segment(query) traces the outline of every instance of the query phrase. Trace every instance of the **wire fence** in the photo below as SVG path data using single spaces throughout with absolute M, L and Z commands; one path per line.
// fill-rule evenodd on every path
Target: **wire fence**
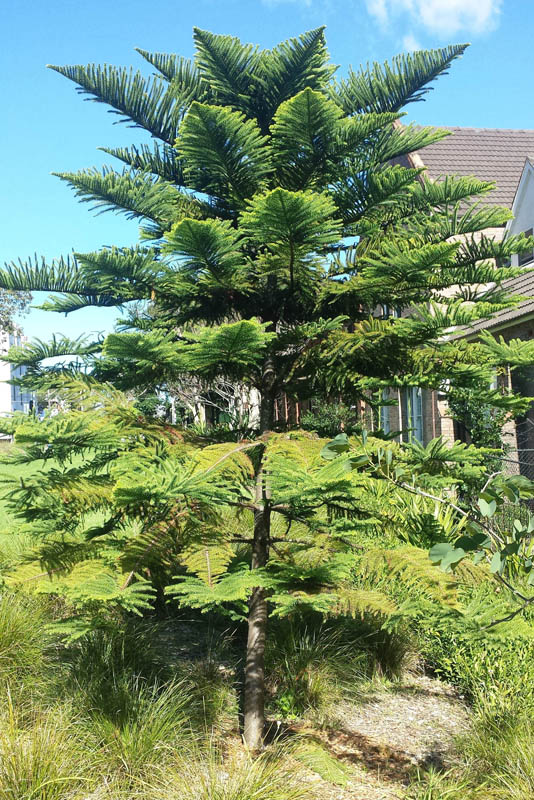
M 534 480 L 534 449 L 523 449 L 513 453 L 508 453 L 502 460 L 502 471 L 507 475 L 522 475 L 530 480 Z

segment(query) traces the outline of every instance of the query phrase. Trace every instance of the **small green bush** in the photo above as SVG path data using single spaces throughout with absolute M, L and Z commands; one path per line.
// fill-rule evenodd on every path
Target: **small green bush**
M 322 438 L 333 438 L 342 431 L 349 435 L 361 432 L 361 424 L 357 421 L 356 411 L 341 403 L 330 403 L 322 401 L 315 401 L 313 405 L 313 409 L 303 414 L 300 423 L 302 429 L 315 432 Z

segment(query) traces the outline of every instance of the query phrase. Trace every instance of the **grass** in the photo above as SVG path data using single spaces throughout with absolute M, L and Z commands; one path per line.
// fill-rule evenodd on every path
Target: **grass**
M 0 800 L 157 800 L 294 800 L 306 797 L 288 766 L 287 757 L 274 748 L 257 760 L 247 757 L 236 734 L 237 710 L 234 686 L 212 658 L 180 661 L 170 668 L 167 630 L 169 623 L 120 621 L 108 630 L 96 631 L 71 645 L 63 645 L 45 630 L 54 610 L 38 598 L 0 591 Z M 233 712 L 234 730 L 230 738 L 215 723 L 226 714 L 225 700 Z
M 205 652 L 192 659 L 180 637 L 206 623 L 201 620 L 118 620 L 109 629 L 96 631 L 66 646 L 46 630 L 55 608 L 40 598 L 0 592 L 0 800 L 255 800 L 295 800 L 313 796 L 300 779 L 299 770 L 310 767 L 335 786 L 330 763 L 321 771 L 316 753 L 299 752 L 287 742 L 271 749 L 259 759 L 248 758 L 241 747 L 236 725 L 238 688 L 230 643 L 222 642 L 222 651 L 209 645 L 213 638 L 207 633 Z M 499 670 L 491 667 L 491 652 L 483 671 L 481 655 L 453 640 L 457 671 L 472 688 L 474 710 L 471 729 L 459 742 L 456 758 L 447 771 L 423 770 L 406 790 L 406 800 L 530 800 L 534 795 L 534 690 L 527 679 L 522 697 L 516 700 L 518 674 L 528 675 L 523 651 L 509 640 L 509 650 Z M 379 636 L 361 622 L 322 625 L 309 621 L 274 624 L 268 655 L 272 709 L 279 716 L 307 718 L 317 724 L 327 720 L 336 701 L 351 699 L 356 702 L 373 676 L 389 670 L 394 679 L 410 648 Z M 181 643 L 174 656 L 169 645 L 173 640 Z
M 47 636 L 44 630 L 45 610 L 43 605 L 22 596 L 10 593 L 5 593 L 0 603 L 0 687 L 4 688 L 15 681 L 20 683 L 25 681 L 40 671 L 45 655 L 47 644 Z
M 241 749 L 237 725 L 241 643 L 225 637 L 220 626 L 210 633 L 210 622 L 200 616 L 188 621 L 173 620 L 110 618 L 110 625 L 66 646 L 47 628 L 57 610 L 50 599 L 0 590 L 0 800 L 193 800 L 296 800 L 312 796 L 299 779 L 299 763 L 311 766 L 320 774 L 316 753 L 292 753 L 291 746 L 275 747 L 258 759 L 250 759 Z M 306 719 L 314 725 L 334 725 L 336 705 L 341 701 L 359 702 L 371 681 L 395 681 L 420 652 L 428 667 L 455 684 L 469 697 L 473 708 L 471 729 L 458 741 L 456 757 L 444 771 L 422 770 L 406 790 L 406 800 L 530 800 L 534 795 L 534 635 L 531 621 L 519 622 L 488 637 L 475 636 L 465 623 L 440 614 L 415 622 L 410 631 L 403 627 L 387 633 L 376 621 L 322 622 L 316 618 L 276 621 L 271 625 L 267 654 L 270 713 L 280 720 Z M 30 543 L 27 532 L 6 510 L 0 489 L 0 564 L 9 565 Z M 8 468 L 10 477 L 29 477 L 35 468 L 24 465 L 0 468 L 0 483 Z M 486 588 L 472 590 L 474 606 L 490 603 Z

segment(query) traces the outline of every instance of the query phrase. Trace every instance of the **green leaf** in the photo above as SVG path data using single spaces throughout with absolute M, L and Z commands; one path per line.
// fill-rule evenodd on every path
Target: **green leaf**
M 430 560 L 434 563 L 438 563 L 444 559 L 453 548 L 453 545 L 447 542 L 443 543 L 439 543 L 433 546 L 429 552 L 429 556 Z
M 487 535 L 483 533 L 478 533 L 472 536 L 467 536 L 465 535 L 456 540 L 455 545 L 456 547 L 463 548 L 466 552 L 478 549 L 482 546 L 486 546 L 490 541 Z
M 368 465 L 371 463 L 369 457 L 364 454 L 357 456 L 352 456 L 348 459 L 351 469 L 356 469 L 362 466 Z
M 321 457 L 326 460 L 331 460 L 336 458 L 340 454 L 350 450 L 350 445 L 348 435 L 343 433 L 337 435 L 334 439 L 323 447 L 321 451 Z
M 491 502 L 488 502 L 481 497 L 480 497 L 478 501 L 478 505 L 480 509 L 482 516 L 489 518 L 493 516 L 497 508 L 497 504 L 495 500 L 491 500 Z
M 448 571 L 450 567 L 451 567 L 463 559 L 466 555 L 465 549 L 456 547 L 458 548 L 452 548 L 449 551 L 441 561 L 441 569 L 444 571 Z
M 502 555 L 500 551 L 496 551 L 493 556 L 490 563 L 490 572 L 493 574 L 499 572 L 501 572 L 504 567 L 505 563 L 505 559 Z

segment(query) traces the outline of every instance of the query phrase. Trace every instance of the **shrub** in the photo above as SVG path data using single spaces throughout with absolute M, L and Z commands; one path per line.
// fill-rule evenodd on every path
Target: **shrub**
M 315 432 L 322 438 L 333 438 L 342 431 L 350 435 L 361 431 L 361 425 L 358 423 L 355 411 L 342 403 L 330 403 L 323 401 L 314 401 L 313 409 L 303 414 L 300 422 L 302 429 Z
M 80 703 L 88 710 L 97 709 L 102 714 L 118 720 L 124 715 L 128 715 L 132 700 L 132 688 L 136 682 L 139 687 L 142 683 L 165 682 L 169 679 L 169 661 L 165 656 L 157 636 L 158 631 L 157 624 L 150 620 L 143 622 L 117 621 L 116 627 L 91 631 L 64 649 L 63 655 L 67 676 L 64 689 L 68 693 L 75 692 Z
M 524 702 L 528 701 L 534 704 L 534 629 L 526 622 L 518 618 L 509 623 L 503 623 L 493 628 L 486 627 L 493 618 L 498 617 L 502 608 L 494 602 L 482 607 L 488 590 L 483 586 L 475 595 L 472 601 L 461 614 L 454 610 L 446 612 L 437 608 L 428 612 L 418 624 L 418 636 L 420 649 L 427 664 L 437 675 L 455 684 L 475 703 L 496 693 L 503 701 L 504 697 L 516 697 L 518 676 L 521 680 Z

